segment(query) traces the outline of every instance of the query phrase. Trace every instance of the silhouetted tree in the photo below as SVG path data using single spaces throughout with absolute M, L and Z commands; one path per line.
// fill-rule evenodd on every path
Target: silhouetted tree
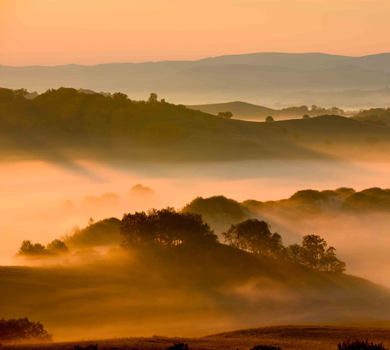
M 24 242 L 23 240 L 21 247 L 20 247 L 17 255 L 26 256 L 42 256 L 50 254 L 50 252 L 43 245 L 38 243 L 34 244 L 29 240 L 25 240 Z
M 283 350 L 279 347 L 278 347 L 267 345 L 257 345 L 250 349 L 251 350 Z
M 120 224 L 120 229 L 123 239 L 123 246 L 128 247 L 145 247 L 153 245 L 168 246 L 172 246 L 181 244 L 198 245 L 207 245 L 217 242 L 217 237 L 211 229 L 208 224 L 204 223 L 201 216 L 197 214 L 187 212 L 183 213 L 176 212 L 172 207 L 160 210 L 153 209 L 147 212 L 137 212 L 133 214 L 125 214 Z
M 302 258 L 304 265 L 314 269 L 320 269 L 322 264 L 322 260 L 325 253 L 327 244 L 326 241 L 317 235 L 307 235 L 303 237 L 302 248 Z
M 123 93 L 119 92 L 117 92 L 113 94 L 112 97 L 115 101 L 120 102 L 126 101 L 129 100 L 127 95 Z
M 368 340 L 364 341 L 356 340 L 352 342 L 350 341 L 339 343 L 337 347 L 338 350 L 389 350 L 384 347 L 382 343 L 379 344 L 369 343 Z
M 288 246 L 287 245 L 285 252 L 287 259 L 293 263 L 298 264 L 302 264 L 302 247 L 298 244 L 293 244 Z
M 302 246 L 300 250 L 300 263 L 315 270 L 333 272 L 338 273 L 342 273 L 346 268 L 346 264 L 337 258 L 335 253 L 336 249 L 333 247 L 327 247 L 327 243 L 324 239 L 317 235 L 307 235 L 303 237 Z
M 225 112 L 220 112 L 218 113 L 218 117 L 222 117 L 227 119 L 231 119 L 233 117 L 233 113 L 229 111 Z
M 148 98 L 148 103 L 153 104 L 153 103 L 157 103 L 158 101 L 158 95 L 155 93 L 151 93 L 149 99 Z
M 69 249 L 66 244 L 62 241 L 58 239 L 56 239 L 47 245 L 46 249 L 50 252 L 56 254 L 63 254 L 68 252 L 69 250 Z
M 121 236 L 119 232 L 119 227 L 120 221 L 116 218 L 110 218 L 95 222 L 91 218 L 88 222 L 88 226 L 82 229 L 76 226 L 72 229 L 70 234 L 64 236 L 62 239 L 65 243 L 65 244 L 71 248 L 82 248 L 113 245 L 119 244 L 121 240 Z
M 172 346 L 168 347 L 167 350 L 190 350 L 192 349 L 189 349 L 188 344 L 181 343 L 177 343 Z
M 249 252 L 268 256 L 281 254 L 283 248 L 282 237 L 277 233 L 271 233 L 270 228 L 267 222 L 254 219 L 250 219 L 231 226 L 223 235 L 227 243 L 232 246 Z
M 321 270 L 326 271 L 338 273 L 340 273 L 344 272 L 346 268 L 346 263 L 338 259 L 335 252 L 337 250 L 333 247 L 328 247 L 322 259 L 322 265 Z
M 0 319 L 0 343 L 14 343 L 27 342 L 32 340 L 36 341 L 45 342 L 52 342 L 52 336 L 46 331 L 41 323 L 37 322 L 29 321 L 28 318 L 20 318 L 18 319 L 11 319 L 7 320 L 3 319 Z
M 274 122 L 274 118 L 271 116 L 267 116 L 265 120 L 267 122 Z
M 303 119 L 310 119 L 310 115 L 308 114 L 304 114 L 302 118 Z

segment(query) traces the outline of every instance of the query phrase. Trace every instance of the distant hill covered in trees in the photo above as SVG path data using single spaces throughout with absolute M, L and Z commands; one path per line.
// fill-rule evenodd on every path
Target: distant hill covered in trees
M 92 159 L 110 162 L 118 160 L 129 162 L 140 161 L 145 162 L 155 160 L 181 162 L 197 161 L 271 159 L 329 159 L 338 158 L 342 155 L 347 158 L 372 159 L 372 146 L 376 148 L 375 157 L 389 157 L 390 129 L 334 115 L 326 115 L 304 119 L 256 123 L 220 117 L 168 103 L 152 93 L 147 101 L 136 101 L 129 99 L 123 92 L 110 95 L 80 92 L 69 88 L 61 88 L 57 90 L 50 90 L 32 99 L 25 98 L 27 90 L 0 89 L 0 132 L 1 138 L 0 149 L 5 159 L 10 158 L 44 159 L 61 162 L 76 158 Z
M 255 121 L 264 121 L 268 116 L 272 116 L 276 120 L 296 118 L 301 118 L 304 116 L 313 117 L 327 114 L 346 115 L 345 111 L 337 107 L 328 108 L 324 108 L 313 105 L 310 108 L 305 105 L 293 107 L 288 107 L 280 109 L 275 109 L 261 106 L 239 101 L 232 102 L 200 105 L 187 105 L 186 107 L 194 110 L 198 110 L 207 113 L 218 115 L 218 113 L 228 111 L 232 113 L 232 117 L 236 119 Z

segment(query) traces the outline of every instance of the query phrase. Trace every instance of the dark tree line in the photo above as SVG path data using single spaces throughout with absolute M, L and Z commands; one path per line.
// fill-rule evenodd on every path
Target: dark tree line
M 92 138 L 99 137 L 128 137 L 139 142 L 150 143 L 156 142 L 169 143 L 175 142 L 181 139 L 183 131 L 173 121 L 166 121 L 161 117 L 192 117 L 206 114 L 168 103 L 163 100 L 159 101 L 157 94 L 151 93 L 148 101 L 137 101 L 129 99 L 127 95 L 119 92 L 113 94 L 83 93 L 71 88 L 51 89 L 31 100 L 24 97 L 27 93 L 26 89 L 15 90 L 0 88 L 0 127 L 27 132 L 46 134 L 50 131 L 64 135 L 69 133 L 73 136 L 79 135 L 83 137 L 87 136 Z
M 160 210 L 153 209 L 147 212 L 137 212 L 133 214 L 125 214 L 120 224 L 120 231 L 123 237 L 122 245 L 126 247 L 146 247 L 156 245 L 164 246 L 168 247 L 182 244 L 204 246 L 217 242 L 217 237 L 207 224 L 203 222 L 201 215 L 188 212 L 184 213 L 177 212 L 172 207 Z
M 288 260 L 293 263 L 298 264 L 320 271 L 343 272 L 346 267 L 345 263 L 337 258 L 334 247 L 328 247 L 326 241 L 319 236 L 309 235 L 303 237 L 302 245 L 295 244 L 285 247 L 280 234 L 271 232 L 268 222 L 253 219 L 249 219 L 240 223 L 232 225 L 223 235 L 227 244 L 238 249 L 262 256 Z M 137 212 L 133 214 L 125 214 L 120 224 L 120 231 L 123 237 L 122 246 L 127 247 L 146 247 L 157 246 L 170 247 L 184 244 L 192 246 L 201 246 L 206 247 L 216 243 L 218 239 L 207 223 L 203 222 L 201 215 L 188 212 L 177 212 L 172 207 L 160 210 L 153 209 L 148 212 Z
M 97 242 L 104 243 L 112 243 L 110 234 L 108 231 L 108 239 L 104 239 L 105 230 L 113 225 L 117 228 L 119 223 L 119 232 L 122 238 L 122 246 L 126 248 L 169 247 L 184 245 L 191 247 L 208 248 L 219 242 L 218 238 L 208 224 L 204 222 L 201 215 L 188 211 L 177 212 L 174 208 L 156 209 L 124 215 L 121 221 L 113 218 L 96 223 L 91 223 L 85 230 L 65 238 L 76 247 L 80 246 L 94 246 L 94 237 L 97 233 Z M 233 224 L 223 235 L 226 243 L 233 247 L 250 253 L 269 258 L 281 259 L 319 271 L 324 271 L 342 273 L 347 265 L 336 257 L 336 248 L 327 245 L 324 239 L 316 235 L 305 235 L 301 245 L 295 244 L 284 246 L 281 235 L 275 232 L 271 232 L 270 226 L 267 222 L 254 219 L 248 219 L 237 224 Z M 39 244 L 34 244 L 30 241 L 24 241 L 19 250 L 18 255 L 27 256 L 47 256 L 66 253 L 69 247 L 62 241 L 57 239 L 46 246 Z
M 233 225 L 223 234 L 226 243 L 236 248 L 263 256 L 287 259 L 293 263 L 298 264 L 320 271 L 336 272 L 339 273 L 345 271 L 346 264 L 337 258 L 335 247 L 328 247 L 326 241 L 317 235 L 307 235 L 303 237 L 302 245 L 296 244 L 290 245 L 286 247 L 283 245 L 282 238 L 278 233 L 272 233 L 267 222 L 254 219 L 249 219 L 240 223 Z
M 45 246 L 39 243 L 34 244 L 29 240 L 23 241 L 18 251 L 17 255 L 22 256 L 31 256 L 29 257 L 38 256 L 49 256 L 62 254 L 67 253 L 69 249 L 65 243 L 59 239 L 55 239 L 45 247 Z
M 0 347 L 2 343 L 11 343 L 16 342 L 16 343 L 32 341 L 48 342 L 52 342 L 52 335 L 48 333 L 40 322 L 35 322 L 31 321 L 27 318 L 21 318 L 17 319 L 11 319 L 7 320 L 3 319 L 0 319 Z

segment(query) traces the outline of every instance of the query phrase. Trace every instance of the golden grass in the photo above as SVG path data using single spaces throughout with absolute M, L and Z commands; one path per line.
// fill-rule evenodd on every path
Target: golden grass
M 390 328 L 357 327 L 315 326 L 277 326 L 243 330 L 225 333 L 198 338 L 182 338 L 155 336 L 148 338 L 130 338 L 60 343 L 23 345 L 5 346 L 0 349 L 5 350 L 17 349 L 26 350 L 64 350 L 73 349 L 74 345 L 86 346 L 89 344 L 98 344 L 99 349 L 114 347 L 118 349 L 144 350 L 161 349 L 165 349 L 176 343 L 188 343 L 190 349 L 195 350 L 234 350 L 238 349 L 242 350 L 246 350 L 256 345 L 264 344 L 278 346 L 285 350 L 336 350 L 338 342 L 346 340 L 365 339 L 375 342 L 383 342 L 384 346 L 390 347 Z

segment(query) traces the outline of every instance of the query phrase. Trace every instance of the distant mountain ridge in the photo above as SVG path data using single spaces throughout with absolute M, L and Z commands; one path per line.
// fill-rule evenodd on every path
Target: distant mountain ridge
M 342 56 L 317 53 L 294 54 L 290 53 L 259 53 L 211 57 L 194 61 L 169 61 L 134 63 L 113 63 L 85 66 L 72 64 L 52 67 L 37 66 L 15 67 L 0 65 L 0 86 L 10 88 L 25 88 L 42 92 L 47 89 L 65 86 L 111 92 L 122 91 L 137 99 L 152 91 L 161 94 L 171 99 L 184 100 L 184 95 L 189 103 L 193 99 L 206 101 L 211 96 L 219 98 L 227 95 L 242 99 L 242 95 L 253 96 L 263 95 L 265 97 L 272 91 L 283 92 L 293 92 L 299 90 L 324 91 L 346 89 L 383 89 L 390 86 L 390 53 L 385 53 L 359 57 Z

